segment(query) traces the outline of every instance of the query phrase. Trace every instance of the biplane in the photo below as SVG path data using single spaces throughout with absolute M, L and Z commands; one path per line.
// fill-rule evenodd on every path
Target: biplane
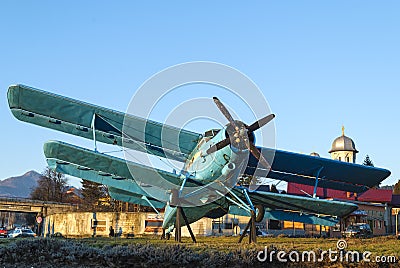
M 335 225 L 341 217 L 346 216 L 358 208 L 356 204 L 340 201 L 319 199 L 316 195 L 317 187 L 329 188 L 359 193 L 377 185 L 391 174 L 389 170 L 256 146 L 254 132 L 267 124 L 274 118 L 273 113 L 249 125 L 234 119 L 221 101 L 214 96 L 213 101 L 228 121 L 223 129 L 209 130 L 202 134 L 116 111 L 22 85 L 11 85 L 8 90 L 8 101 L 12 114 L 19 120 L 100 142 L 117 146 L 184 163 L 181 172 L 170 172 L 100 152 L 96 148 L 92 150 L 59 141 L 49 141 L 44 144 L 44 153 L 49 166 L 58 172 L 106 185 L 112 198 L 123 201 L 152 207 L 157 213 L 159 209 L 165 208 L 163 223 L 164 237 L 169 235 L 175 228 L 175 239 L 181 242 L 181 227 L 186 225 L 194 242 L 195 237 L 189 225 L 204 217 L 218 218 L 228 213 L 251 217 L 239 241 L 241 241 L 250 227 L 249 242 L 256 242 L 256 223 L 266 219 L 285 220 L 329 226 Z M 314 196 L 305 197 L 261 190 L 251 190 L 247 187 L 238 185 L 238 179 L 242 176 L 253 176 L 262 177 L 314 186 Z

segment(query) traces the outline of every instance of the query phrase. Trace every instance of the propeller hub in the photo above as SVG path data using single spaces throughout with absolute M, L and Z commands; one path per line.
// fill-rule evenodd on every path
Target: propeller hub
M 217 97 L 213 97 L 214 102 L 223 115 L 228 119 L 229 123 L 226 127 L 225 132 L 226 138 L 213 145 L 206 151 L 207 155 L 213 153 L 229 145 L 238 150 L 242 151 L 249 150 L 252 155 L 261 163 L 264 168 L 271 169 L 271 166 L 257 148 L 255 147 L 254 142 L 255 139 L 254 132 L 265 125 L 272 120 L 276 116 L 273 114 L 268 115 L 258 120 L 249 126 L 238 120 L 234 120 L 230 113 L 227 109 Z
M 255 138 L 253 132 L 248 131 L 248 126 L 244 123 L 238 120 L 235 120 L 234 122 L 227 124 L 225 131 L 225 135 L 230 141 L 231 146 L 232 146 L 236 149 L 243 151 L 248 149 L 248 144 L 249 142 L 254 143 Z

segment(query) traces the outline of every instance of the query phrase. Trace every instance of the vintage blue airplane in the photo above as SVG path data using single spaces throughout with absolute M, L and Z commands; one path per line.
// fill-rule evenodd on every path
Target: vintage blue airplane
M 234 119 L 217 97 L 212 98 L 218 108 L 229 121 L 223 129 L 206 131 L 204 135 L 104 108 L 22 85 L 11 85 L 8 90 L 8 102 L 13 115 L 20 120 L 101 142 L 135 150 L 185 163 L 183 169 L 179 174 L 158 169 L 98 152 L 68 144 L 58 141 L 50 141 L 44 144 L 44 152 L 49 166 L 59 172 L 106 185 L 111 196 L 115 199 L 153 207 L 154 211 L 165 207 L 163 228 L 167 237 L 175 228 L 175 240 L 181 241 L 181 226 L 187 226 L 194 242 L 195 238 L 189 225 L 203 217 L 218 218 L 228 213 L 249 216 L 250 220 L 242 235 L 250 228 L 249 242 L 256 242 L 255 223 L 266 219 L 287 220 L 329 226 L 336 224 L 339 217 L 343 217 L 357 209 L 357 205 L 346 202 L 318 199 L 315 195 L 317 187 L 330 188 L 359 193 L 377 185 L 391 174 L 388 170 L 255 146 L 254 141 L 254 132 L 272 120 L 275 115 L 269 115 L 249 125 Z M 253 190 L 237 185 L 238 179 L 244 175 L 263 177 L 315 186 L 314 197 L 304 197 L 265 191 Z

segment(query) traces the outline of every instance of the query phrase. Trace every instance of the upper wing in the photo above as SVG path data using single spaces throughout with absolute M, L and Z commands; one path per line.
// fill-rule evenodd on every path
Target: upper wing
M 323 158 L 294 153 L 271 149 L 258 147 L 266 159 L 274 159 L 272 165 L 272 170 L 269 172 L 261 167 L 257 168 L 258 161 L 251 155 L 250 156 L 245 174 L 260 176 L 266 176 L 270 178 L 310 185 L 315 185 L 315 178 L 319 171 L 319 176 L 318 187 L 335 189 L 353 192 L 361 192 L 365 191 L 370 187 L 374 187 L 390 175 L 390 171 L 385 169 L 361 165 Z
M 14 85 L 9 87 L 8 92 L 8 100 L 9 106 L 13 114 L 17 119 L 45 127 L 61 131 L 86 138 L 93 139 L 93 122 L 96 135 L 96 140 L 106 143 L 128 147 L 132 149 L 149 153 L 159 156 L 181 161 L 185 161 L 197 144 L 202 135 L 196 133 L 163 124 L 153 121 L 137 117 L 69 98 L 43 91 L 22 85 Z M 124 137 L 124 144 L 121 142 Z

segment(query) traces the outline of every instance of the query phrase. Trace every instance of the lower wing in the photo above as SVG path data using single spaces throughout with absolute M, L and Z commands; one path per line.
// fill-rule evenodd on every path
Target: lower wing
M 235 187 L 233 191 L 237 196 L 243 200 L 246 200 L 245 192 L 246 190 L 249 197 L 254 205 L 262 205 L 270 209 L 278 209 L 290 211 L 295 211 L 301 213 L 310 213 L 318 215 L 328 215 L 342 217 L 349 214 L 359 207 L 353 203 L 307 197 L 262 191 L 249 191 L 245 188 L 241 187 Z
M 179 175 L 156 169 L 135 163 L 126 161 L 122 159 L 86 149 L 58 141 L 50 141 L 45 143 L 44 147 L 44 151 L 49 167 L 59 172 L 98 183 L 103 184 L 115 189 L 114 193 L 122 198 L 122 202 L 126 198 L 126 194 L 142 198 L 143 196 L 155 201 L 165 204 L 169 199 L 169 193 L 164 189 L 157 187 L 157 183 L 152 183 L 162 179 L 175 185 L 179 185 L 181 182 Z M 143 179 L 139 180 L 140 186 L 134 177 L 144 178 L 149 182 L 143 185 Z
M 232 191 L 232 196 L 240 198 L 242 200 L 250 199 L 252 204 L 257 208 L 264 210 L 264 218 L 279 220 L 291 221 L 330 226 L 335 225 L 338 221 L 338 217 L 342 217 L 347 215 L 356 210 L 358 206 L 352 203 L 330 200 L 306 197 L 262 191 L 248 191 L 248 189 L 241 187 L 235 187 Z M 238 203 L 232 198 L 229 213 L 238 215 L 249 216 L 250 214 L 250 207 L 246 205 Z

